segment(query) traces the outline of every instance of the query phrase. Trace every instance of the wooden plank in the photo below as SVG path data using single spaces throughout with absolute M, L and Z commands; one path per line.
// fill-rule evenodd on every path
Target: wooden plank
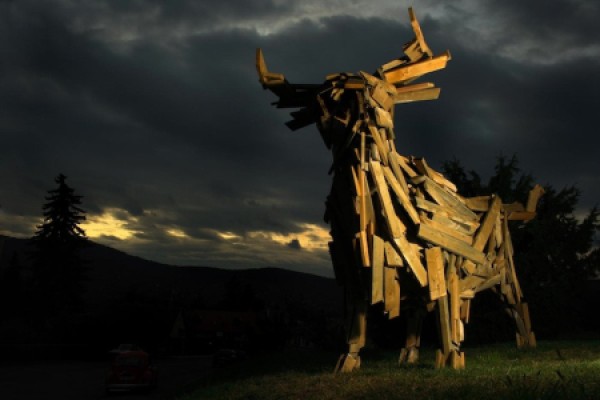
M 476 290 L 480 285 L 486 281 L 486 279 L 482 277 L 471 275 L 459 280 L 459 292 L 462 293 L 469 290 Z
M 418 51 L 416 56 L 419 60 L 424 54 L 432 58 L 433 54 L 425 41 L 424 37 L 415 13 L 412 7 L 409 7 L 409 16 L 413 30 L 415 34 L 415 39 L 418 45 L 417 47 Z
M 432 83 L 428 82 L 423 82 L 425 83 L 420 83 L 404 86 L 397 88 L 396 89 L 396 93 L 401 93 L 401 94 L 410 92 L 423 90 L 426 89 L 434 88 L 436 86 Z
M 476 269 L 476 265 L 472 261 L 467 259 L 462 263 L 460 268 L 464 271 L 467 273 L 465 274 L 471 275 L 475 273 Z
M 424 158 L 413 158 L 412 160 L 414 165 L 421 174 L 428 177 L 434 181 L 438 184 L 448 189 L 452 192 L 456 193 L 457 189 L 455 185 L 444 177 L 443 175 L 429 166 Z
M 259 48 L 256 53 L 256 66 L 259 76 L 259 80 L 263 85 L 267 86 L 285 84 L 285 78 L 283 74 L 269 72 L 266 66 L 262 50 Z
M 391 243 L 386 241 L 384 245 L 385 251 L 385 264 L 390 267 L 403 267 L 404 265 L 403 261 L 401 256 L 396 249 Z
M 449 52 L 429 59 L 414 63 L 400 66 L 398 68 L 384 72 L 384 77 L 386 81 L 395 84 L 400 84 L 404 81 L 421 76 L 428 73 L 445 68 L 450 56 Z
M 379 81 L 375 87 L 371 91 L 371 96 L 386 112 L 390 110 L 394 104 L 394 100 L 390 94 L 390 92 L 395 95 L 396 89 L 392 86 L 391 90 L 386 90 L 386 88 L 382 81 Z
M 419 283 L 422 287 L 426 286 L 428 282 L 427 277 L 427 272 L 424 267 L 421 261 L 419 253 L 415 251 L 415 250 L 403 235 L 399 237 L 395 237 L 394 242 L 398 248 L 401 254 L 406 261 L 409 267 L 414 274 L 417 279 Z
M 536 216 L 536 212 L 522 211 L 523 212 L 514 211 L 509 213 L 507 217 L 509 221 L 510 220 L 514 220 L 527 221 L 534 219 Z
M 525 302 L 521 302 L 519 307 L 521 312 L 522 318 L 525 325 L 525 328 L 527 332 L 531 332 L 531 323 L 529 310 L 528 305 L 529 304 Z
M 378 78 L 367 72 L 361 70 L 359 73 L 367 82 L 371 87 L 374 87 L 379 84 L 381 80 Z
M 393 129 L 394 125 L 393 120 L 390 113 L 382 108 L 377 107 L 375 108 L 374 108 L 376 120 L 377 125 L 380 127 L 389 129 Z
M 476 250 L 482 251 L 491 234 L 500 212 L 502 206 L 502 202 L 498 196 L 495 196 L 490 207 L 489 211 L 486 213 L 482 223 L 479 229 L 475 235 L 473 246 Z
M 438 311 L 438 318 L 440 333 L 440 337 L 442 344 L 442 350 L 444 354 L 448 354 L 451 349 L 451 341 L 450 318 L 448 300 L 448 296 L 444 296 L 437 299 Z
M 464 242 L 442 232 L 438 231 L 426 224 L 420 224 L 418 231 L 418 237 L 444 248 L 444 249 L 462 256 L 472 261 L 477 264 L 481 264 L 485 262 L 485 257 L 484 253 L 475 249 Z
M 393 69 L 399 66 L 407 63 L 407 60 L 403 59 L 396 59 L 384 64 L 378 69 L 380 73 L 380 76 L 383 76 L 383 72 L 387 71 L 388 70 Z
M 400 204 L 406 212 L 413 223 L 413 224 L 417 225 L 421 222 L 418 214 L 416 210 L 412 204 L 408 195 L 403 189 L 392 172 L 390 168 L 384 166 L 382 169 L 386 179 L 399 201 Z
M 453 221 L 461 225 L 461 226 L 465 231 L 465 233 L 470 234 L 474 233 L 479 226 L 478 222 L 468 219 L 461 215 L 455 213 L 453 209 L 448 207 L 442 206 L 427 200 L 422 197 L 415 197 L 415 206 L 418 208 L 435 214 L 438 213 L 446 216 Z
M 412 161 L 417 170 L 420 174 L 430 178 L 433 179 L 432 175 L 431 170 L 426 162 L 427 161 L 423 158 L 413 158 Z
M 335 101 L 339 101 L 344 92 L 344 88 L 333 88 L 330 95 L 333 100 Z
M 370 267 L 371 265 L 370 254 L 369 248 L 368 237 L 365 230 L 361 230 L 359 233 L 359 242 L 361 259 L 363 267 Z
M 373 225 L 375 220 L 375 210 L 374 208 L 372 194 L 368 178 L 365 171 L 364 187 L 364 199 L 365 203 L 366 215 L 367 229 L 371 225 Z
M 468 220 L 475 221 L 479 219 L 476 214 L 472 211 L 457 197 L 445 190 L 430 178 L 426 178 L 424 181 L 424 188 L 427 192 L 439 205 L 446 206 L 450 208 Z
M 527 203 L 525 208 L 527 212 L 535 213 L 539 199 L 545 192 L 545 191 L 542 186 L 538 184 L 534 186 L 534 187 L 529 193 Z
M 507 204 L 503 204 L 503 210 L 504 210 L 506 214 L 508 214 L 512 212 L 522 212 L 526 211 L 523 205 L 519 202 L 512 202 L 514 203 Z
M 473 241 L 473 237 L 467 234 L 462 230 L 460 225 L 449 219 L 444 217 L 439 217 L 438 215 L 434 215 L 435 218 L 431 219 L 426 218 L 422 218 L 421 222 L 429 225 L 433 228 L 444 233 L 454 237 L 468 244 L 468 245 L 472 245 Z
M 441 89 L 436 87 L 437 88 L 431 88 L 413 91 L 401 93 L 396 93 L 393 98 L 393 102 L 396 104 L 402 104 L 420 101 L 427 101 L 434 100 L 438 99 L 440 95 Z
M 478 197 L 464 198 L 467 207 L 473 211 L 484 212 L 488 211 L 490 202 L 491 196 L 476 196 Z
M 380 154 L 379 150 L 376 143 L 375 142 L 371 142 L 370 145 L 370 156 L 369 154 L 370 159 L 375 160 L 379 162 L 382 162 L 382 160 L 379 154 Z
M 382 139 L 377 127 L 371 124 L 369 124 L 368 128 L 375 143 L 378 149 L 382 160 L 384 165 L 388 165 L 389 164 L 388 160 L 388 156 L 389 150 L 385 145 Z
M 384 298 L 385 310 L 388 314 L 388 318 L 392 319 L 400 315 L 400 286 L 398 280 L 396 279 L 397 275 L 396 268 L 392 267 L 384 267 Z
M 516 274 L 513 256 L 514 253 L 513 250 L 510 234 L 508 227 L 508 220 L 504 218 L 503 225 L 503 229 L 505 244 L 505 259 L 507 260 L 508 266 L 507 264 L 508 273 L 510 273 L 510 278 L 513 288 L 514 286 L 516 297 L 518 298 L 514 300 L 521 300 L 523 296 Z
M 372 290 L 371 291 L 371 304 L 375 304 L 384 301 L 384 295 L 383 291 L 384 287 L 384 278 L 383 274 L 384 264 L 384 240 L 375 234 L 372 238 L 373 248 L 372 252 L 371 273 Z
M 360 199 L 361 199 L 360 204 L 361 208 L 360 213 L 360 230 L 365 232 L 368 221 L 367 219 L 366 200 L 367 194 L 366 181 L 365 168 L 366 170 L 365 157 L 365 150 L 366 142 L 365 133 L 361 131 L 361 137 L 360 160 L 361 163 L 359 171 L 359 178 L 360 188 L 358 188 Z
M 498 223 L 498 221 L 496 221 L 489 236 L 487 243 L 484 250 L 488 255 L 488 259 L 490 257 L 495 257 L 495 253 L 497 246 L 496 237 L 495 232 L 496 234 L 496 227 Z
M 499 215 L 496 222 L 495 226 L 494 231 L 496 241 L 496 245 L 498 249 L 503 243 L 502 224 L 502 222 L 501 215 Z
M 350 81 L 348 81 L 344 83 L 344 87 L 345 89 L 354 90 L 360 90 L 365 88 L 365 86 L 364 82 Z
M 460 319 L 460 295 L 458 283 L 459 283 L 458 278 L 455 267 L 449 265 L 448 291 L 449 295 L 450 309 L 450 325 L 452 341 L 456 344 L 460 344 L 459 331 L 458 332 L 456 321 Z
M 500 274 L 491 277 L 483 283 L 476 289 L 476 293 L 490 288 L 494 286 L 499 285 L 501 282 L 501 278 L 502 278 Z
M 444 271 L 444 262 L 441 247 L 433 247 L 425 250 L 425 257 L 428 271 L 430 299 L 433 301 L 438 299 L 439 297 L 446 296 L 447 292 Z
M 389 160 L 389 165 L 394 175 L 401 187 L 404 192 L 408 195 L 409 191 L 407 183 L 403 173 L 399 166 L 398 156 L 397 151 L 393 150 L 388 154 Z M 393 147 L 393 140 L 391 144 Z
M 408 163 L 406 158 L 397 153 L 396 152 L 397 155 L 396 160 L 401 168 L 406 174 L 408 177 L 412 178 L 417 176 L 418 175 L 414 170 Z
M 446 179 L 444 175 L 439 172 L 435 170 L 430 168 L 430 172 L 433 176 L 433 178 L 432 179 L 452 192 L 457 196 L 456 191 L 457 193 L 457 189 L 456 185 L 447 179 Z M 461 197 L 459 197 L 459 200 L 464 203 L 464 199 Z
M 460 316 L 461 320 L 468 324 L 470 316 L 470 311 L 471 299 L 463 299 L 461 305 Z
M 385 221 L 389 229 L 391 235 L 395 238 L 403 236 L 404 232 L 406 229 L 400 222 L 396 214 L 381 167 L 381 164 L 375 161 L 370 161 L 369 163 L 370 171 L 377 188 L 377 192 L 385 215 Z
M 503 225 L 502 226 L 504 241 L 505 253 L 504 251 L 505 259 L 507 259 L 513 256 L 514 254 L 510 232 L 508 226 L 508 221 L 506 218 L 502 220 Z
M 361 307 L 356 307 L 355 305 L 354 315 L 348 340 L 348 344 L 356 344 L 359 349 L 365 346 L 366 340 L 366 310 Z

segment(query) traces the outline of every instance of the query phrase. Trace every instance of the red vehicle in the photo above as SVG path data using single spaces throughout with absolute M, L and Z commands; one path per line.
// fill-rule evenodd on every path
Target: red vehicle
M 152 364 L 148 353 L 140 350 L 122 352 L 116 356 L 109 370 L 106 380 L 106 388 L 107 392 L 116 391 L 150 390 L 156 387 L 158 378 L 158 371 Z

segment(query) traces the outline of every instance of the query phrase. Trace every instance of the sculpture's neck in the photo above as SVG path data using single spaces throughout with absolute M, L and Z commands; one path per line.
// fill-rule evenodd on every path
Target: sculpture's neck
M 342 164 L 361 162 L 365 160 L 377 160 L 388 165 L 389 152 L 395 152 L 393 122 L 393 109 L 394 105 L 393 94 L 395 90 L 393 86 L 375 77 L 362 72 L 361 75 L 341 74 L 336 75 L 325 82 L 325 89 L 317 97 L 317 103 L 320 109 L 320 116 L 317 125 L 325 143 L 332 151 L 334 162 L 333 170 L 337 168 Z

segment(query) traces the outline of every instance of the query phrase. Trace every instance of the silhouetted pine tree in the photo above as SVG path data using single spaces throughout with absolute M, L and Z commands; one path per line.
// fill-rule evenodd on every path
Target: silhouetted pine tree
M 33 285 L 36 307 L 45 314 L 53 314 L 63 311 L 76 308 L 81 305 L 82 297 L 83 262 L 80 257 L 80 251 L 87 243 L 87 239 L 83 230 L 79 225 L 85 218 L 85 211 L 79 207 L 81 203 L 81 196 L 75 194 L 73 189 L 66 184 L 66 176 L 60 174 L 55 178 L 58 188 L 48 191 L 47 203 L 43 205 L 43 212 L 44 222 L 38 226 L 32 241 L 35 249 L 32 253 L 33 271 Z

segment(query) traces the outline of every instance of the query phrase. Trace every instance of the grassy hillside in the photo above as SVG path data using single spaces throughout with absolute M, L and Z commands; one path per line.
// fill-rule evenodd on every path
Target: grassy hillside
M 459 399 L 463 400 L 487 398 L 532 400 L 537 399 L 600 399 L 600 341 L 561 342 L 541 342 L 537 350 L 517 351 L 512 343 L 467 349 L 467 369 L 459 371 L 449 369 L 439 370 L 433 369 L 433 350 L 423 350 L 420 364 L 413 366 L 398 366 L 396 362 L 397 354 L 389 352 L 366 352 L 363 357 L 363 365 L 360 371 L 345 375 L 333 375 L 332 371 L 336 355 L 321 353 L 283 353 L 257 359 L 251 359 L 223 370 L 216 370 L 210 378 L 195 383 L 200 387 L 195 391 L 181 396 L 178 400 L 235 399 L 412 399 Z

